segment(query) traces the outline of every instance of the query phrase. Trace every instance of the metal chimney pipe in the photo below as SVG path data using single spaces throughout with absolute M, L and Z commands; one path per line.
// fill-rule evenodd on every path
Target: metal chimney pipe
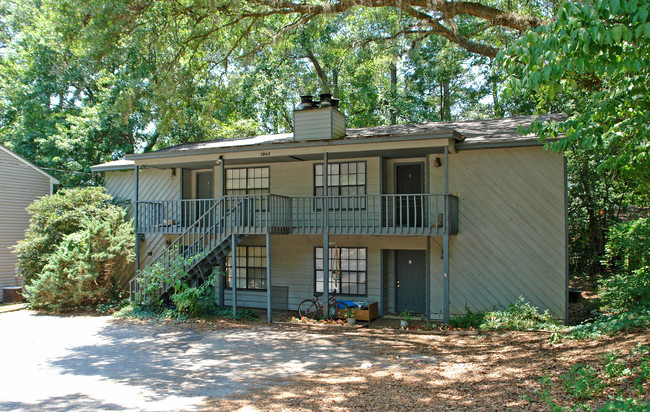
M 302 95 L 301 97 L 300 95 L 301 101 L 301 102 L 298 107 L 298 110 L 302 110 L 314 107 L 313 96 L 311 95 Z
M 330 93 L 324 93 L 319 95 L 321 107 L 324 107 L 331 106 L 332 94 Z

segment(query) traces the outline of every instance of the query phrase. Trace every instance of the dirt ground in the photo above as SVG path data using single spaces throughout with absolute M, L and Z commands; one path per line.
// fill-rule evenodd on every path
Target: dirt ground
M 650 344 L 648 332 L 640 332 L 586 341 L 565 340 L 552 345 L 547 332 L 515 332 L 493 333 L 476 336 L 452 336 L 401 334 L 370 330 L 341 333 L 362 341 L 378 355 L 394 358 L 393 367 L 386 368 L 366 363 L 355 369 L 325 369 L 314 375 L 296 377 L 263 390 L 210 401 L 205 405 L 206 410 L 274 410 L 297 411 L 322 410 L 334 411 L 355 410 L 444 411 L 448 410 L 461 411 L 550 410 L 538 395 L 542 387 L 541 378 L 548 374 L 555 383 L 553 397 L 561 406 L 574 406 L 559 382 L 559 377 L 574 364 L 588 362 L 597 364 L 602 361 L 603 354 L 613 351 L 627 352 L 638 344 Z M 607 398 L 591 402 L 591 407 L 599 407 Z M 605 393 L 614 394 L 617 388 L 608 388 Z M 334 332 L 322 331 L 327 335 Z M 628 388 L 618 388 L 625 392 Z

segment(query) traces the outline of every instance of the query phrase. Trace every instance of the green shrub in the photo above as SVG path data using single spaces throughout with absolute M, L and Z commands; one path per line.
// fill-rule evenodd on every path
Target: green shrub
M 121 208 L 104 210 L 101 217 L 82 218 L 80 224 L 80 230 L 65 236 L 50 256 L 49 261 L 38 276 L 32 279 L 31 283 L 25 286 L 27 297 L 34 308 L 58 311 L 91 307 L 111 301 L 121 300 L 120 290 L 128 276 L 127 267 L 133 260 L 133 224 L 125 221 L 126 212 Z
M 505 329 L 509 330 L 556 329 L 560 324 L 546 311 L 542 314 L 538 313 L 537 308 L 524 301 L 524 297 L 519 297 L 517 301 L 510 304 L 508 308 L 504 311 L 495 311 L 486 313 L 483 321 L 479 328 L 483 330 L 496 330 Z
M 612 335 L 619 332 L 629 330 L 650 328 L 650 311 L 643 311 L 628 312 L 616 314 L 603 315 L 590 322 L 568 328 L 567 338 L 578 339 L 584 339 L 593 338 L 605 335 Z
M 50 257 L 67 236 L 82 229 L 82 220 L 95 218 L 101 221 L 121 208 L 110 203 L 111 198 L 102 188 L 94 187 L 88 188 L 64 189 L 51 196 L 44 196 L 30 205 L 27 210 L 31 215 L 29 227 L 24 240 L 19 241 L 13 249 L 18 259 L 18 267 L 26 285 L 30 285 L 42 272 Z
M 650 266 L 650 218 L 642 218 L 634 221 L 618 224 L 611 227 L 609 233 L 609 239 L 606 246 L 606 263 L 612 270 L 629 274 L 641 268 Z
M 165 287 L 173 290 L 170 299 L 174 306 L 173 310 L 182 316 L 197 316 L 211 311 L 214 305 L 213 288 L 220 274 L 216 268 L 214 272 L 198 286 L 191 286 L 189 282 L 189 273 L 185 270 L 191 263 L 198 261 L 205 257 L 207 253 L 202 252 L 195 255 L 185 258 L 177 254 L 172 256 L 167 262 L 158 261 L 142 270 L 137 278 L 139 292 L 134 298 L 137 305 L 156 307 L 162 306 L 161 295 Z
M 599 283 L 599 296 L 603 309 L 616 313 L 644 310 L 650 309 L 650 266 L 646 266 L 634 270 L 630 273 L 624 273 L 616 274 L 608 278 L 602 279 Z
M 466 304 L 465 309 L 466 313 L 463 315 L 453 317 L 449 319 L 449 326 L 456 328 L 470 329 L 471 328 L 479 328 L 483 322 L 485 318 L 485 312 L 472 312 Z

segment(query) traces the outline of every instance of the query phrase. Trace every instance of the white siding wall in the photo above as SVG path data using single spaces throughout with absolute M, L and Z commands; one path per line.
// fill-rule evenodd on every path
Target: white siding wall
M 51 194 L 51 185 L 48 177 L 16 159 L 0 149 L 0 196 L 2 196 L 0 203 L 0 302 L 2 298 L 2 287 L 21 286 L 23 280 L 15 277 L 17 259 L 10 249 L 20 240 L 24 239 L 25 232 L 29 225 L 29 216 L 25 209 L 38 198 Z

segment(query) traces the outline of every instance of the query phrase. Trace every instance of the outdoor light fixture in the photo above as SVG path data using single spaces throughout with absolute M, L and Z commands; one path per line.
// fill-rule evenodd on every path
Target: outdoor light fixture
M 434 160 L 433 165 L 435 167 L 440 167 L 441 165 L 441 161 L 440 157 L 436 157 Z
M 221 165 L 221 164 L 223 160 L 223 156 L 221 155 L 219 155 L 216 162 L 216 165 Z

